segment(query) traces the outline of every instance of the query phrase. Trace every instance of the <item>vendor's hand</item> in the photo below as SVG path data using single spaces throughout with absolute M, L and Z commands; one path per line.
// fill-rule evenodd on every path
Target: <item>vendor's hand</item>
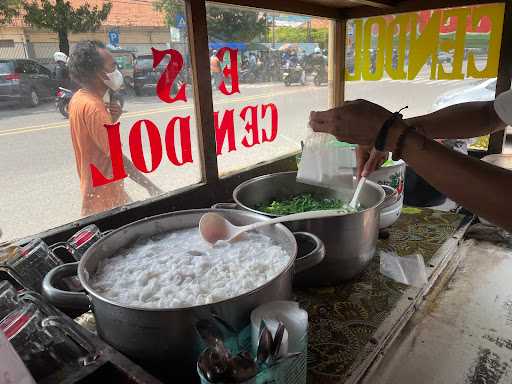
M 368 146 L 373 146 L 376 136 L 386 120 L 393 114 L 390 111 L 378 105 L 368 101 L 359 99 L 359 100 L 345 102 L 342 106 L 321 112 L 311 112 L 310 119 L 310 125 L 313 130 L 317 132 L 323 132 L 332 134 L 340 141 Z
M 356 149 L 357 178 L 358 179 L 361 177 L 366 177 L 372 172 L 380 167 L 386 160 L 388 156 L 388 152 L 381 152 L 376 150 L 371 146 L 358 145 Z
M 118 103 L 114 102 L 106 104 L 107 108 L 111 115 L 112 120 L 114 123 L 118 121 L 122 113 L 122 109 L 120 105 Z

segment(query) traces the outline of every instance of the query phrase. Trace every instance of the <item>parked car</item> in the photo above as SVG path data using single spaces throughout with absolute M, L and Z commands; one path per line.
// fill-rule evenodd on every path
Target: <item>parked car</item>
M 451 105 L 465 102 L 476 101 L 487 101 L 494 100 L 496 87 L 496 77 L 482 81 L 478 81 L 475 85 L 474 81 L 471 85 L 467 85 L 448 91 L 437 98 L 433 105 L 433 110 L 436 111 Z
M 134 69 L 135 55 L 131 50 L 118 48 L 118 49 L 111 48 L 109 49 L 113 56 L 117 64 L 118 68 L 123 75 L 124 81 L 126 86 L 133 88 Z
M 153 69 L 152 67 L 153 63 L 153 55 L 141 55 L 136 57 L 134 64 L 134 90 L 136 95 L 140 96 L 156 89 L 156 85 L 159 79 L 161 74 L 165 69 L 169 61 L 167 57 L 164 58 L 157 68 Z
M 31 107 L 35 107 L 44 99 L 54 98 L 58 82 L 55 78 L 53 73 L 47 68 L 33 60 L 25 59 L 14 59 L 12 60 L 0 60 L 0 101 L 13 101 L 21 103 Z

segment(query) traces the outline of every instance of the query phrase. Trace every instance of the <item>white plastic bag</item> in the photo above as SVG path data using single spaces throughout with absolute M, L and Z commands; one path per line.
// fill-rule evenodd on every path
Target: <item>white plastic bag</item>
M 340 184 L 340 180 L 345 176 L 351 180 L 354 175 L 356 165 L 355 146 L 350 144 L 340 142 L 331 134 L 314 132 L 310 129 L 310 133 L 305 141 L 298 169 L 297 180 L 303 183 L 321 186 L 333 187 Z
M 406 257 L 400 257 L 393 253 L 382 251 L 380 253 L 380 271 L 383 275 L 400 283 L 410 285 L 421 288 L 427 283 L 427 276 L 424 261 L 422 256 L 418 254 L 411 255 Z

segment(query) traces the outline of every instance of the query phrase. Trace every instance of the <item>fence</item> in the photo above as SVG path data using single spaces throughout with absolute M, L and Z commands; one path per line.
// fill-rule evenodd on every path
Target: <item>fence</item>
M 36 60 L 44 64 L 49 63 L 53 61 L 53 54 L 59 50 L 58 42 L 42 42 L 34 43 L 30 42 L 24 43 L 17 43 L 7 40 L 0 40 L 0 59 L 5 59 L 28 58 Z M 181 43 L 157 43 L 153 44 L 149 43 L 130 43 L 123 45 L 123 48 L 133 50 L 134 54 L 138 55 L 151 53 L 151 48 L 162 49 L 173 48 L 185 54 L 185 44 Z M 70 50 L 73 49 L 74 43 L 70 43 Z

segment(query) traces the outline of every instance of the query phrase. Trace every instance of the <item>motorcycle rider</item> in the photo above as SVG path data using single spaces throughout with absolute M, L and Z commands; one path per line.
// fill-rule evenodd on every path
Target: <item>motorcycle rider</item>
M 59 52 L 55 52 L 53 57 L 55 62 L 54 76 L 57 81 L 59 86 L 64 88 L 69 89 L 70 85 L 69 72 L 67 66 L 68 57 L 65 53 L 57 51 Z
M 313 67 L 317 72 L 317 76 L 321 79 L 326 79 L 327 67 L 327 62 L 326 58 L 319 47 L 314 48 L 314 52 L 311 57 L 311 64 Z M 322 82 L 324 81 L 320 81 L 320 83 Z
M 288 59 L 287 66 L 288 69 L 289 67 L 290 72 L 295 71 L 300 71 L 300 80 L 301 84 L 305 84 L 305 71 L 301 65 L 301 64 L 296 51 L 292 51 Z

